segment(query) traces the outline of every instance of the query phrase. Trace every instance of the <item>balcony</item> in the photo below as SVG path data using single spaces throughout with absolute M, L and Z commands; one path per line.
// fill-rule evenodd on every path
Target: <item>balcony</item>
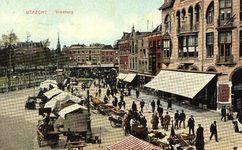
M 169 58 L 165 57 L 164 57 L 163 56 L 162 61 L 164 64 L 169 64 L 170 62 L 170 58 L 168 57 Z
M 154 53 L 156 53 L 156 46 L 152 47 L 150 47 L 149 50 L 149 54 Z
M 235 63 L 233 61 L 233 55 L 227 56 L 222 56 L 216 55 L 216 64 L 219 65 L 234 65 Z

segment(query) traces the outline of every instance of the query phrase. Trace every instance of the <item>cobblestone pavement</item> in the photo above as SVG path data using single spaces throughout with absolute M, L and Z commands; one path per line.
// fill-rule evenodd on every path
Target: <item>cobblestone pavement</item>
M 36 129 L 37 121 L 42 118 L 38 114 L 38 109 L 34 110 L 27 110 L 23 107 L 28 96 L 33 96 L 33 89 L 25 89 L 27 90 L 16 91 L 8 93 L 1 94 L 0 103 L 1 108 L 0 111 L 0 133 L 1 131 L 0 140 L 0 150 L 11 149 L 18 149 L 22 150 L 29 149 L 38 149 L 47 150 L 51 149 L 48 145 L 41 148 L 38 147 Z M 235 147 L 242 147 L 242 143 L 241 141 L 242 137 L 242 133 L 235 133 L 233 128 L 232 121 L 230 120 L 226 122 L 220 121 L 221 117 L 219 113 L 209 110 L 203 110 L 194 106 L 189 106 L 174 102 L 172 106 L 173 110 L 169 110 L 169 114 L 173 117 L 176 110 L 184 110 L 187 116 L 186 123 L 190 115 L 194 116 L 196 126 L 195 127 L 195 132 L 198 126 L 196 125 L 201 123 L 204 128 L 205 146 L 205 150 L 231 150 Z M 106 147 L 113 145 L 127 137 L 124 134 L 124 130 L 120 127 L 113 128 L 108 120 L 108 116 L 104 116 L 99 114 L 96 110 L 91 110 L 91 123 L 93 136 L 101 136 L 102 144 L 89 144 L 83 149 L 95 149 L 106 149 Z M 135 95 L 135 91 L 131 91 L 131 96 L 125 96 L 124 99 L 126 103 L 126 111 L 131 108 L 132 102 L 135 101 L 137 105 L 138 110 L 140 110 L 140 106 L 139 103 L 142 98 L 145 101 L 144 114 L 147 118 L 148 130 L 151 131 L 151 122 L 150 124 L 152 113 L 148 113 L 148 109 L 147 102 L 154 99 L 156 103 L 157 98 L 155 97 L 141 92 L 138 100 Z M 210 134 L 209 130 L 210 124 L 215 120 L 217 121 L 218 139 L 219 142 L 215 142 L 214 137 L 210 142 L 209 138 Z M 58 146 L 53 149 L 64 149 L 64 145 L 66 137 L 61 135 Z M 161 99 L 161 103 L 163 107 L 165 113 L 167 110 L 167 103 L 165 99 Z M 90 89 L 90 95 L 94 96 L 98 88 L 93 86 Z M 188 128 L 184 129 L 179 129 L 175 130 L 176 134 L 184 132 L 184 133 L 188 133 Z M 168 131 L 164 131 L 159 123 L 159 129 L 156 129 L 170 136 L 170 128 Z M 106 91 L 103 87 L 101 97 L 96 97 L 103 101 Z M 81 91 L 81 94 L 86 98 L 86 91 Z M 112 99 L 110 99 L 108 104 L 111 104 Z M 117 93 L 118 100 L 120 95 Z

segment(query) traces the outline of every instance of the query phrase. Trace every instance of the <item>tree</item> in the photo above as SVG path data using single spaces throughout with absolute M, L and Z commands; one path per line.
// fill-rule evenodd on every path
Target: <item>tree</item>
M 3 62 L 4 63 L 0 64 L 8 68 L 9 70 L 8 76 L 9 80 L 8 79 L 9 83 L 9 86 L 11 86 L 11 68 L 13 64 L 12 61 L 13 57 L 12 59 L 13 52 L 12 52 L 14 44 L 17 43 L 18 38 L 17 38 L 16 34 L 12 30 L 10 34 L 7 35 L 3 34 L 2 36 L 1 43 L 2 48 L 3 46 L 4 53 L 3 51 L 3 56 L 1 56 Z

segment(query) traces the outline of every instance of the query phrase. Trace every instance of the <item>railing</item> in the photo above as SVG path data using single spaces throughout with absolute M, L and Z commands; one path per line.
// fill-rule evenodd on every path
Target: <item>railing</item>
M 233 55 L 228 56 L 224 56 L 216 55 L 216 64 L 222 64 L 220 65 L 225 64 L 229 64 L 227 65 L 231 64 L 234 64 L 233 59 Z

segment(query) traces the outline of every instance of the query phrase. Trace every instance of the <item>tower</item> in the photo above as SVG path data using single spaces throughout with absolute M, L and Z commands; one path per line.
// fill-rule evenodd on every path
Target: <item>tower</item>
M 57 50 L 56 48 L 58 54 L 59 53 L 61 52 L 61 47 L 59 39 L 59 31 L 58 33 L 58 37 L 57 46 Z

